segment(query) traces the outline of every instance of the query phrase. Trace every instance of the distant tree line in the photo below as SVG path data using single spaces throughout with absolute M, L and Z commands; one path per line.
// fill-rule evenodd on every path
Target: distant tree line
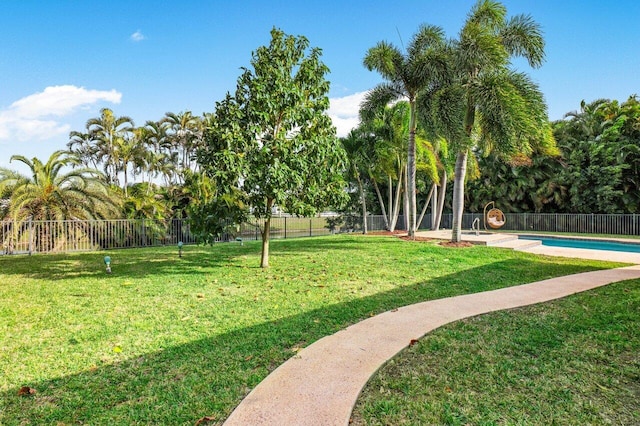
M 213 241 L 229 224 L 244 221 L 250 213 L 264 220 L 262 266 L 268 266 L 268 231 L 270 218 L 276 207 L 296 215 L 313 215 L 323 209 L 339 211 L 356 224 L 364 225 L 363 216 L 381 214 L 389 231 L 404 223 L 410 235 L 429 211 L 432 229 L 438 229 L 443 212 L 454 212 L 453 240 L 458 239 L 462 210 L 479 212 L 489 200 L 506 212 L 637 213 L 640 206 L 640 106 L 636 95 L 621 103 L 615 100 L 582 101 L 580 109 L 553 123 L 548 120 L 543 95 L 527 75 L 511 69 L 511 58 L 524 57 L 533 68 L 543 64 L 544 45 L 539 26 L 527 14 L 508 17 L 503 4 L 490 0 L 479 0 L 471 10 L 457 37 L 448 39 L 438 26 L 422 25 L 404 49 L 382 41 L 364 53 L 363 66 L 380 73 L 384 82 L 369 91 L 360 109 L 360 124 L 345 137 L 338 139 L 327 115 L 329 84 L 319 48 L 311 47 L 306 37 L 287 35 L 273 28 L 270 43 L 252 52 L 250 65 L 242 69 L 235 90 L 216 103 L 214 111 L 197 117 L 190 112 L 168 113 L 137 128 L 131 119 L 104 108 L 79 131 L 71 132 L 66 151 L 55 152 L 46 162 L 17 155 L 11 158 L 30 168 L 28 176 L 0 168 L 0 217 L 11 220 L 121 218 L 165 220 L 188 217 L 203 241 Z

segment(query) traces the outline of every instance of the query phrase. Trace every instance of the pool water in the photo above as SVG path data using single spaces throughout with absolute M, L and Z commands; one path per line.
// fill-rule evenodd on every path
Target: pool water
M 559 247 L 601 250 L 627 252 L 640 253 L 640 244 L 610 241 L 604 240 L 577 239 L 565 238 L 547 237 L 528 235 L 520 235 L 519 238 L 525 240 L 538 240 L 542 242 L 542 245 Z

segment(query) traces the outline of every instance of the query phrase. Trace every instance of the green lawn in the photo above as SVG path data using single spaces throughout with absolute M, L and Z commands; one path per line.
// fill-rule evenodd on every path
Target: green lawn
M 0 424 L 192 424 L 204 415 L 223 420 L 251 388 L 300 348 L 368 316 L 399 306 L 420 301 L 514 285 L 562 275 L 615 266 L 610 263 L 538 257 L 524 253 L 485 247 L 449 249 L 430 243 L 410 243 L 391 237 L 336 236 L 272 241 L 270 270 L 259 269 L 259 242 L 221 244 L 211 247 L 186 246 L 183 257 L 178 259 L 176 247 L 111 251 L 113 275 L 105 274 L 102 259 L 106 252 L 24 257 L 0 256 Z M 37 391 L 31 396 L 17 396 L 22 385 Z
M 508 311 L 498 312 L 450 324 L 426 336 L 417 344 L 407 349 L 380 369 L 364 389 L 353 413 L 353 425 L 399 425 L 403 424 L 444 425 L 640 425 L 640 279 L 615 284 L 553 302 Z

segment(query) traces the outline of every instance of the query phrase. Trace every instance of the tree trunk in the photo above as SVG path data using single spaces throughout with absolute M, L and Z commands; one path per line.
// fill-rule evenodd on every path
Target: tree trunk
M 360 194 L 362 209 L 362 219 L 363 223 L 362 227 L 363 229 L 363 234 L 367 234 L 367 216 L 366 199 L 363 186 L 360 177 L 359 173 L 356 173 L 356 178 L 358 183 Z
M 127 171 L 128 165 L 125 161 L 124 168 L 124 187 L 123 187 L 125 198 L 128 194 L 128 189 L 127 191 L 128 183 L 128 175 Z
M 453 209 L 452 242 L 461 242 L 461 228 L 464 206 L 464 184 L 466 172 L 468 151 L 465 150 L 458 153 L 455 166 L 454 188 L 453 195 Z
M 403 206 L 405 222 L 405 229 L 409 234 L 410 227 L 410 223 L 408 219 L 410 216 L 409 197 L 410 195 L 407 189 L 409 188 L 408 181 L 408 170 L 405 170 L 404 179 L 404 186 L 405 190 L 403 192 L 404 196 L 403 197 L 403 201 L 404 205 Z
M 443 176 L 441 180 L 441 185 L 440 194 L 438 198 L 437 205 L 438 203 L 438 209 L 437 216 L 435 224 L 435 230 L 439 230 L 441 223 L 442 216 L 445 198 L 446 193 L 446 189 L 448 178 L 446 171 L 443 171 Z
M 419 217 L 417 221 L 417 228 L 419 229 L 429 204 L 432 200 L 435 186 L 432 186 L 432 187 L 426 200 L 423 208 Z
M 393 188 L 391 176 L 389 174 L 388 179 L 388 207 L 390 222 L 390 226 L 391 228 L 395 228 L 394 214 L 393 193 Z M 390 229 L 391 232 L 394 229 Z
M 274 202 L 275 201 L 271 199 L 267 199 L 267 216 L 265 220 L 264 227 L 262 233 L 262 245 L 261 264 L 261 268 L 269 268 L 269 244 L 270 232 L 271 212 Z
M 437 230 L 436 225 L 439 198 L 438 197 L 438 188 L 437 184 L 434 183 L 432 187 L 433 196 L 432 209 L 431 226 L 431 230 Z
M 379 202 L 383 216 L 385 224 L 386 229 L 389 230 L 390 228 L 390 222 L 385 209 L 384 201 L 376 181 L 370 176 L 374 186 Z
M 402 182 L 404 174 L 403 173 L 403 169 L 400 169 L 400 175 L 398 180 L 398 184 L 396 188 L 396 192 L 395 199 L 392 199 L 393 207 L 392 212 L 390 212 L 391 219 L 390 230 L 392 232 L 394 231 L 396 226 L 399 214 L 400 204 L 400 199 L 402 188 Z
M 264 227 L 262 233 L 262 243 L 261 264 L 261 268 L 269 268 L 269 245 L 270 229 L 270 225 L 271 217 L 270 216 L 265 219 Z
M 416 108 L 415 99 L 410 98 L 410 118 L 409 131 L 408 154 L 408 185 L 407 189 L 409 198 L 408 227 L 408 233 L 410 237 L 413 237 L 415 233 L 416 205 L 416 147 L 415 143 L 416 123 Z

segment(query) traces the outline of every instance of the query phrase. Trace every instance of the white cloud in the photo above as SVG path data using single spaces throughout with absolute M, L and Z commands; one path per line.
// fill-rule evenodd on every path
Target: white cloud
M 330 107 L 327 114 L 330 116 L 337 131 L 337 135 L 340 137 L 344 137 L 354 128 L 359 124 L 359 111 L 360 105 L 364 98 L 367 92 L 360 92 L 343 97 L 335 98 L 330 98 Z
M 135 42 L 139 42 L 146 39 L 146 37 L 142 34 L 141 30 L 137 30 L 137 31 L 132 34 L 131 33 L 130 39 Z
M 114 90 L 107 91 L 89 90 L 71 85 L 46 87 L 44 91 L 30 95 L 12 103 L 8 108 L 0 110 L 0 141 L 44 140 L 62 134 L 68 133 L 71 125 L 61 122 L 60 119 L 88 106 L 103 101 L 118 104 L 121 100 L 122 94 Z

